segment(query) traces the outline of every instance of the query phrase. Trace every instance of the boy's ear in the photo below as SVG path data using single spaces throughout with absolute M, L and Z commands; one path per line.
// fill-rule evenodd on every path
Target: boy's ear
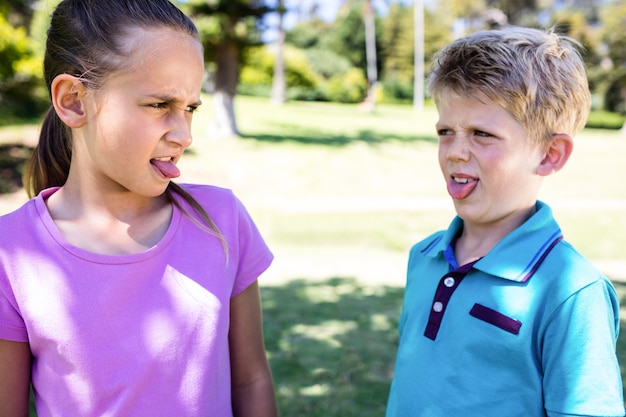
M 573 138 L 567 134 L 560 133 L 558 134 L 554 134 L 545 152 L 545 155 L 538 168 L 537 173 L 542 176 L 546 176 L 554 173 L 560 170 L 565 164 L 569 158 L 573 150 Z
M 67 74 L 60 74 L 53 79 L 51 87 L 51 93 L 52 103 L 58 116 L 65 124 L 71 128 L 78 128 L 83 126 L 86 121 L 86 115 L 84 98 L 87 92 L 87 90 L 83 83 L 77 77 Z

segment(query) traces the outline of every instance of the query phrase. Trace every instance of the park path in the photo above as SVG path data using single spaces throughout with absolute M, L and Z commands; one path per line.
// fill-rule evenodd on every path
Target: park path
M 405 277 L 407 253 L 374 247 L 350 247 L 339 245 L 295 246 L 272 242 L 270 235 L 269 243 L 275 255 L 274 263 L 262 278 L 262 284 L 275 285 L 294 279 L 327 279 L 333 277 L 354 278 L 368 284 L 403 286 Z M 376 196 L 292 197 L 288 195 L 269 195 L 265 193 L 260 194 L 255 190 L 244 189 L 237 192 L 251 212 L 258 210 L 267 211 L 278 214 L 317 213 L 325 214 L 340 213 L 356 213 L 442 211 L 453 215 L 452 203 L 448 197 L 384 197 Z M 626 213 L 626 199 L 563 199 L 545 199 L 556 210 L 575 210 L 581 212 L 588 212 L 600 209 Z M 623 260 L 606 261 L 602 260 L 592 260 L 601 270 L 615 280 L 626 283 L 626 255 Z M 39 128 L 35 126 L 27 126 L 13 133 L 21 137 L 17 142 L 0 129 L 0 144 L 20 142 L 31 146 L 35 144 Z M 13 210 L 25 202 L 27 198 L 23 190 L 15 193 L 0 195 L 0 215 Z M 202 175 L 205 170 L 205 163 L 200 157 L 186 160 L 192 172 L 198 169 L 198 176 L 192 175 L 188 180 L 192 182 L 206 182 Z
M 383 248 L 369 247 L 354 248 L 343 245 L 291 246 L 271 241 L 271 236 L 268 240 L 276 259 L 262 278 L 262 283 L 266 285 L 277 285 L 293 279 L 323 280 L 334 277 L 353 278 L 366 284 L 401 286 L 404 284 L 408 252 L 404 253 Z M 307 213 L 358 213 L 430 211 L 437 210 L 447 211 L 453 215 L 450 199 L 438 198 L 422 198 L 338 197 L 336 198 L 264 199 L 255 203 L 255 199 L 244 199 L 250 211 L 262 210 L 282 214 Z M 592 211 L 599 208 L 626 212 L 626 200 L 616 199 L 612 200 L 557 200 L 550 202 L 555 210 L 575 208 L 579 211 Z M 614 280 L 626 283 L 626 259 L 621 260 L 592 260 L 597 267 Z M 16 208 L 27 200 L 25 193 L 21 191 L 13 194 L 0 195 L 0 214 L 6 213 Z

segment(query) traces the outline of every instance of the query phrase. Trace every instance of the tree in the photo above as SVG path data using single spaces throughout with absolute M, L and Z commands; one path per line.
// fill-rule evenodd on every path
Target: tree
M 602 30 L 602 38 L 607 48 L 607 52 L 602 62 L 603 77 L 606 82 L 605 86 L 605 106 L 608 111 L 618 111 L 624 114 L 626 113 L 626 31 L 623 30 L 626 25 L 626 1 L 620 0 L 607 4 L 601 12 Z
M 29 28 L 33 10 L 29 7 L 32 2 L 0 1 L 0 112 L 3 119 L 9 120 L 13 117 L 28 117 L 39 116 L 43 108 L 45 93 L 41 93 L 41 59 L 36 53 L 36 46 L 29 34 Z
M 415 0 L 414 3 L 414 59 L 414 90 L 413 101 L 414 109 L 418 112 L 422 112 L 424 105 L 424 5 L 423 0 Z
M 283 0 L 278 0 L 278 4 L 277 11 L 279 16 L 278 27 L 278 36 L 276 42 L 276 47 L 272 82 L 271 101 L 276 104 L 283 104 L 286 100 L 286 83 L 285 76 L 284 55 L 285 33 L 283 20 L 286 9 L 285 9 Z
M 366 50 L 365 27 L 362 9 L 362 2 L 359 0 L 348 1 L 348 2 L 340 8 L 338 15 L 334 23 L 328 37 L 326 46 L 338 55 L 346 57 L 354 67 L 361 69 L 365 75 L 367 66 Z
M 220 138 L 230 137 L 239 135 L 234 108 L 234 99 L 237 89 L 242 62 L 247 48 L 261 44 L 260 24 L 262 16 L 274 10 L 259 0 L 191 0 L 187 6 L 199 29 L 205 52 L 205 60 L 208 64 L 209 70 L 213 72 L 213 93 L 215 108 L 215 120 L 211 130 L 215 137 Z
M 378 74 L 377 67 L 378 63 L 377 58 L 375 19 L 375 12 L 372 4 L 372 0 L 365 0 L 363 7 L 363 14 L 365 34 L 366 57 L 367 67 L 368 92 L 366 98 L 367 110 L 371 111 L 374 109 L 376 100 L 376 91 L 378 83 Z

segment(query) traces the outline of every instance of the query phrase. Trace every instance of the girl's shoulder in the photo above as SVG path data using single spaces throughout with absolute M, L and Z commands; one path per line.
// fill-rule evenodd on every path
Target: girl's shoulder
M 36 220 L 37 215 L 36 202 L 37 197 L 36 197 L 27 201 L 21 206 L 10 212 L 0 215 L 0 234 L 4 234 L 10 229 L 14 229 L 18 230 L 24 227 L 27 222 Z
M 232 200 L 236 199 L 232 190 L 218 186 L 201 184 L 182 183 L 178 185 L 198 200 L 207 199 L 217 199 Z

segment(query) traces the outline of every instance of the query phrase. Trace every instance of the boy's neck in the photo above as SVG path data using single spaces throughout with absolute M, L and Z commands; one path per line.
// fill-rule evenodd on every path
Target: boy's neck
M 459 266 L 467 264 L 483 257 L 501 241 L 506 236 L 521 225 L 536 212 L 536 207 L 533 205 L 525 215 L 519 216 L 512 221 L 502 221 L 497 223 L 486 225 L 480 225 L 464 222 L 463 228 L 458 237 L 454 243 L 454 252 L 456 260 Z

